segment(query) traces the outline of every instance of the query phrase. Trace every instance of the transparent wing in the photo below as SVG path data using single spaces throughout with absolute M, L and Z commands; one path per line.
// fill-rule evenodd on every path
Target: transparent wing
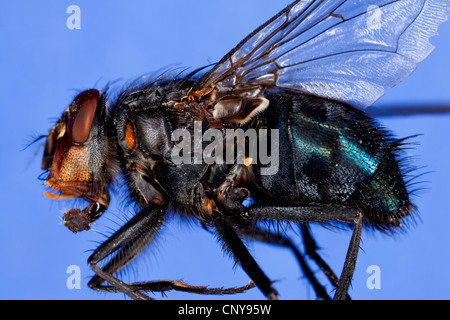
M 229 53 L 209 72 L 200 80 L 201 88 L 214 87 L 217 91 L 217 97 L 243 94 L 247 90 L 247 95 L 260 95 L 267 90 L 277 88 L 294 90 L 344 102 L 360 108 L 368 107 L 383 94 L 385 89 L 393 86 L 413 71 L 417 63 L 423 60 L 434 48 L 429 42 L 430 37 L 437 34 L 437 27 L 449 18 L 450 0 L 303 0 L 294 2 L 251 34 Z

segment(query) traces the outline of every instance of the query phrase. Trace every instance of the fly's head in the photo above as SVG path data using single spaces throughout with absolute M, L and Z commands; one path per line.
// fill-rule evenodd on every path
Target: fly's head
M 109 204 L 109 197 L 107 189 L 111 179 L 109 153 L 106 125 L 106 106 L 105 95 L 94 89 L 89 89 L 78 94 L 70 105 L 63 113 L 61 117 L 49 132 L 46 139 L 44 152 L 41 166 L 43 170 L 48 170 L 48 176 L 44 183 L 56 192 L 45 192 L 44 195 L 52 199 L 65 199 L 80 198 L 86 200 L 89 204 L 84 210 L 78 209 L 72 209 L 64 214 L 64 223 L 71 231 L 76 232 L 89 229 L 91 223 L 95 220 L 105 211 Z

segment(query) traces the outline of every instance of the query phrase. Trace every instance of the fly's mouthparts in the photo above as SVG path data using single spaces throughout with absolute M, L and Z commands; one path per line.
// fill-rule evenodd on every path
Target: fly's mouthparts
M 85 230 L 89 230 L 90 228 L 90 223 L 91 223 L 86 212 L 86 208 L 85 210 L 77 209 L 72 209 L 70 210 L 64 214 L 63 222 L 64 226 L 68 227 L 72 232 L 76 233 Z
M 76 233 L 81 231 L 90 229 L 90 224 L 100 217 L 106 209 L 105 206 L 97 202 L 91 202 L 84 210 L 78 209 L 72 209 L 65 213 L 63 218 L 63 222 L 64 226 L 68 227 L 72 232 Z
M 66 195 L 58 194 L 46 191 L 46 192 L 43 193 L 45 197 L 49 198 L 50 199 L 57 200 L 61 200 L 72 199 L 76 197 L 75 195 Z

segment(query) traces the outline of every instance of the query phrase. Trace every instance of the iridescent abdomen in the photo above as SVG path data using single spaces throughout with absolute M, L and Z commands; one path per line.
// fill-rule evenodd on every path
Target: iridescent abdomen
M 400 219 L 410 213 L 411 206 L 403 175 L 399 163 L 400 140 L 396 140 L 380 127 L 364 112 L 341 103 L 317 97 L 286 93 L 271 96 L 269 107 L 259 125 L 279 130 L 280 148 L 280 166 L 277 174 L 270 176 L 260 176 L 262 187 L 266 189 L 278 199 L 298 203 L 339 204 L 360 208 L 367 222 L 381 228 L 400 224 Z

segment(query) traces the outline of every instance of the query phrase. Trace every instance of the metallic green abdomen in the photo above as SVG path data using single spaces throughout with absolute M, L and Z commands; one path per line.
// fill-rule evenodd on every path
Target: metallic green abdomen
M 340 204 L 360 208 L 367 222 L 379 227 L 399 225 L 399 220 L 410 212 L 411 206 L 398 159 L 400 148 L 400 141 L 393 138 L 385 131 L 377 126 L 375 122 L 363 112 L 343 104 L 316 97 L 284 93 L 272 96 L 269 109 L 264 116 L 263 126 L 278 129 L 280 138 L 280 168 L 277 174 L 270 176 L 261 176 L 261 182 L 264 188 L 268 189 L 279 198 L 302 203 Z

